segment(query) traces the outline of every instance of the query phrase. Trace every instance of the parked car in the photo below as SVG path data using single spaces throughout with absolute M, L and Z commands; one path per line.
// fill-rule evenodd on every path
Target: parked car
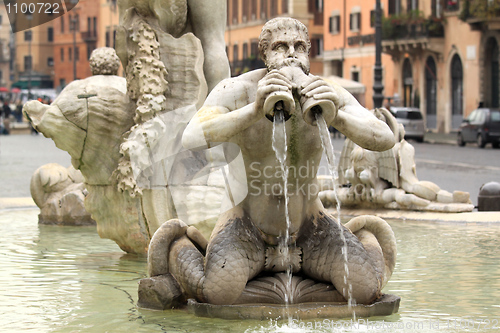
M 418 108 L 410 107 L 391 107 L 390 110 L 395 117 L 398 123 L 400 123 L 404 126 L 405 134 L 405 138 L 411 138 L 416 140 L 419 142 L 423 142 L 426 129 L 424 122 L 423 116 Z
M 466 143 L 473 142 L 477 143 L 478 147 L 483 148 L 489 143 L 492 143 L 494 148 L 499 148 L 500 144 L 500 110 L 491 108 L 480 108 L 471 112 L 471 113 L 468 117 L 464 119 L 459 129 L 457 141 L 459 146 L 465 146 Z

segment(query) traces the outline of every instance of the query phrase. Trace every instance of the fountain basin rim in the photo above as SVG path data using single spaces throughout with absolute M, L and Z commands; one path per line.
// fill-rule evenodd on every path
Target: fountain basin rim
M 450 213 L 440 212 L 418 211 L 397 210 L 385 209 L 354 208 L 342 207 L 342 211 L 341 215 L 342 219 L 349 219 L 361 215 L 373 215 L 381 218 L 385 220 L 407 222 L 420 222 L 439 223 L 462 224 L 486 225 L 489 224 L 500 224 L 500 216 L 499 212 L 474 212 Z M 330 207 L 327 212 L 336 216 L 336 210 Z
M 368 305 L 357 304 L 349 308 L 346 303 L 304 303 L 287 305 L 281 304 L 252 304 L 230 305 L 216 305 L 205 303 L 200 303 L 193 299 L 188 299 L 188 311 L 196 316 L 214 318 L 235 320 L 246 319 L 260 320 L 279 319 L 290 317 L 303 320 L 322 318 L 330 318 L 334 319 L 347 318 L 353 318 L 353 313 L 358 317 L 387 316 L 398 312 L 401 298 L 399 296 L 388 294 L 384 294 L 372 304 Z

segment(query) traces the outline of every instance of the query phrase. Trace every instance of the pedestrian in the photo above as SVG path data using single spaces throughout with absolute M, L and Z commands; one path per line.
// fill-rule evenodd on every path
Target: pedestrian
M 24 121 L 23 120 L 22 109 L 23 105 L 21 101 L 18 101 L 16 104 L 16 108 L 14 112 L 14 116 L 16 120 L 16 122 L 20 123 Z
M 3 124 L 3 133 L 1 134 L 6 134 L 6 135 L 10 134 L 10 119 L 11 109 L 10 109 L 8 101 L 6 100 L 2 97 L 0 100 L 3 104 L 2 108 Z

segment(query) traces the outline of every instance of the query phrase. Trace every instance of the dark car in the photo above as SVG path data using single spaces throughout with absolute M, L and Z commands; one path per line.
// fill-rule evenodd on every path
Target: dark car
M 464 119 L 459 129 L 457 141 L 459 146 L 465 146 L 466 143 L 475 141 L 480 148 L 484 148 L 487 143 L 492 143 L 493 148 L 499 148 L 500 144 L 500 109 L 484 108 L 475 109 L 466 119 Z
M 404 128 L 405 132 L 405 138 L 411 138 L 416 140 L 419 142 L 423 142 L 426 130 L 422 114 L 418 108 L 410 107 L 391 107 L 390 110 L 395 117 L 398 123 L 402 124 Z

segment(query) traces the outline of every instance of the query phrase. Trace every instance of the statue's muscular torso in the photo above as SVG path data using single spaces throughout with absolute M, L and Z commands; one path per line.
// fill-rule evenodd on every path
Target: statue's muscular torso
M 284 235 L 286 228 L 285 201 L 283 194 L 283 182 L 280 164 L 272 147 L 273 123 L 264 117 L 232 137 L 229 141 L 239 145 L 244 159 L 247 178 L 248 194 L 245 200 L 239 205 L 261 231 L 272 236 Z M 316 175 L 320 161 L 322 152 L 321 142 L 317 127 L 309 125 L 304 121 L 299 103 L 296 103 L 296 108 L 291 117 L 286 123 L 287 147 L 287 155 L 286 164 L 289 169 L 288 184 L 287 188 L 289 200 L 288 208 L 291 225 L 291 233 L 297 232 L 306 216 L 313 210 L 319 210 L 317 197 L 318 187 L 316 181 Z M 265 74 L 266 70 L 252 72 L 240 78 L 229 79 L 220 83 L 225 86 L 227 99 L 238 95 L 238 100 L 232 102 L 234 110 L 254 102 L 256 97 L 257 83 Z M 226 106 L 232 105 L 226 101 Z

